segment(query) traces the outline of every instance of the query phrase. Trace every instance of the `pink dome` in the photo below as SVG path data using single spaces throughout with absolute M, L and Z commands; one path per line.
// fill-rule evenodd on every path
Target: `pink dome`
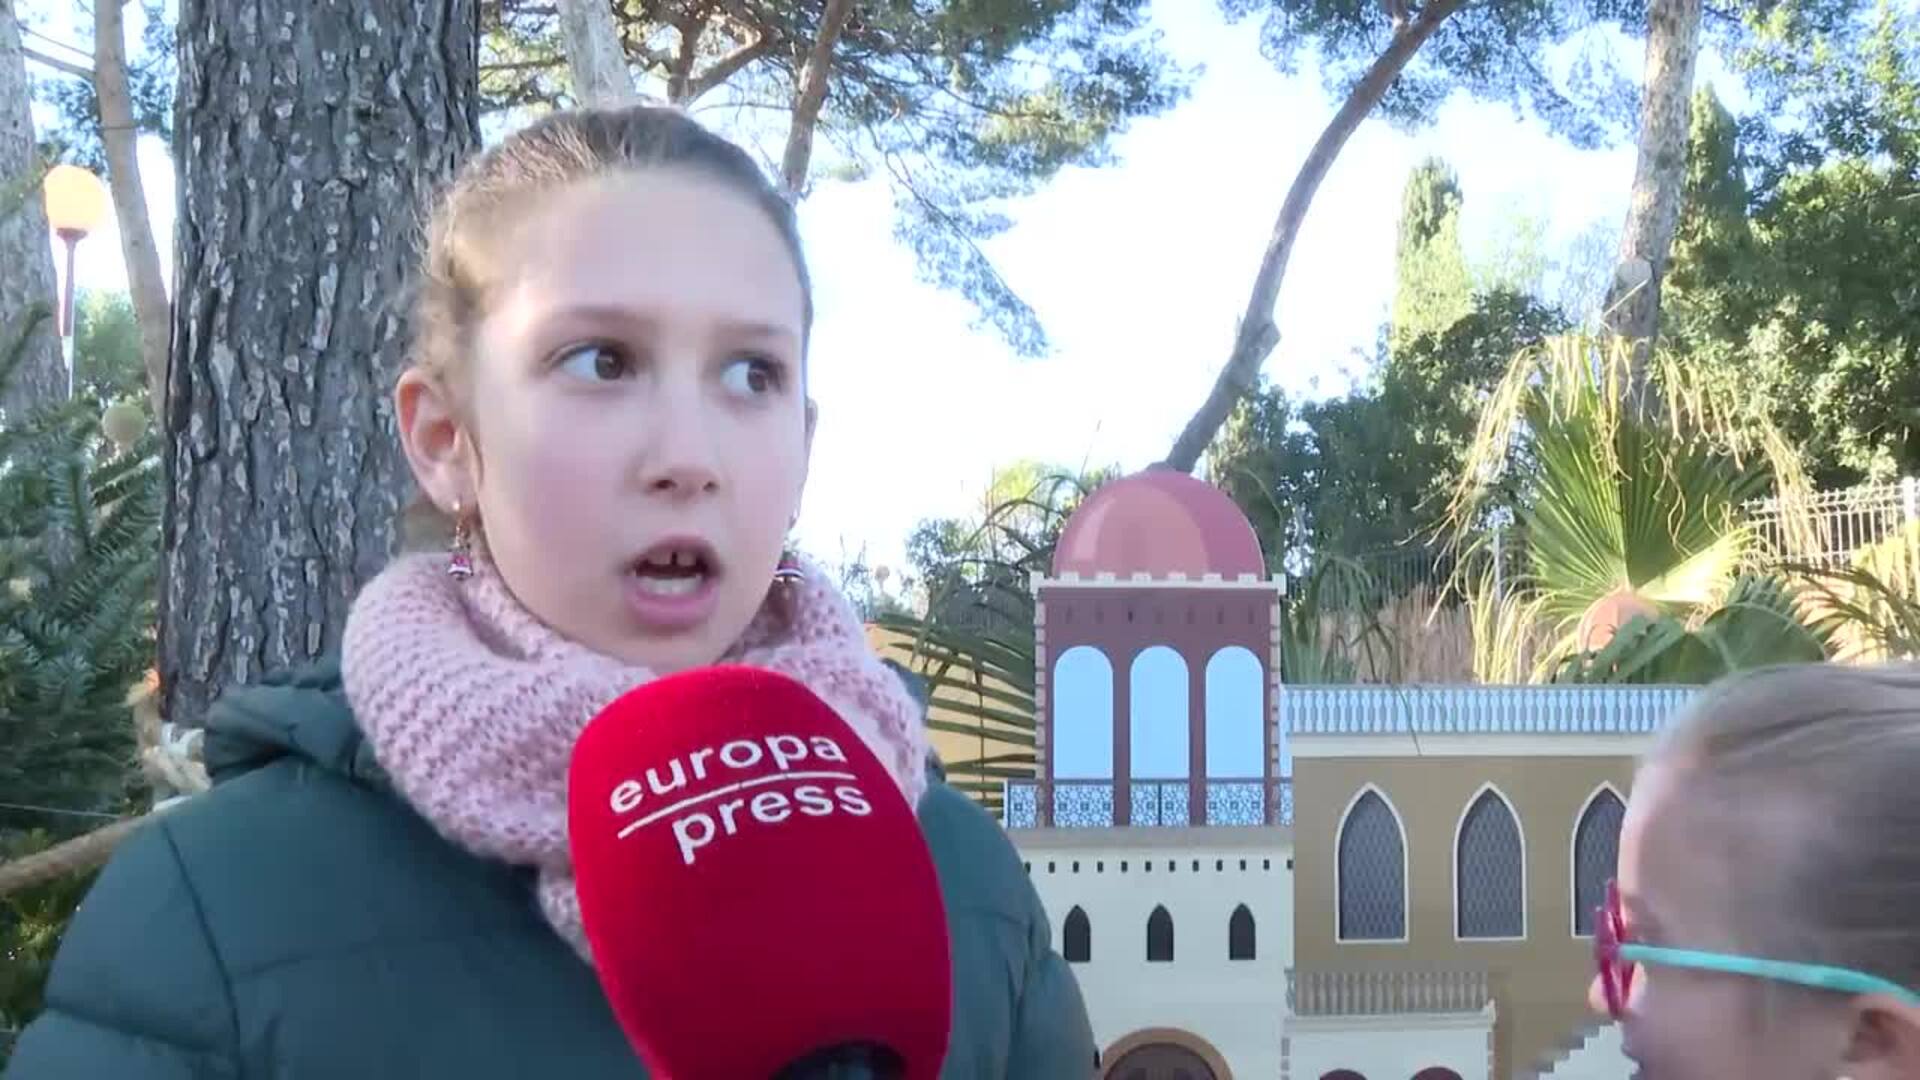
M 1179 572 L 1195 579 L 1210 572 L 1230 579 L 1242 574 L 1265 575 L 1264 561 L 1257 536 L 1242 511 L 1219 489 L 1178 470 L 1154 468 L 1107 484 L 1090 496 L 1067 522 L 1053 557 L 1054 576 L 1075 573 L 1086 579 L 1107 572 L 1123 579 L 1140 572 L 1160 579 Z

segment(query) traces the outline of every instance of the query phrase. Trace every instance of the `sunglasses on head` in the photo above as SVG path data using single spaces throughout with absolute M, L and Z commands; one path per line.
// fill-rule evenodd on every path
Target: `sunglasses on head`
M 1623 1017 L 1637 966 L 1643 964 L 1719 972 L 1769 980 L 1848 994 L 1888 994 L 1912 1005 L 1920 1005 L 1920 994 L 1880 977 L 1848 969 L 1711 952 L 1651 946 L 1631 942 L 1627 933 L 1617 882 L 1608 881 L 1603 905 L 1596 909 L 1594 927 L 1595 961 L 1608 1010 L 1616 1022 Z

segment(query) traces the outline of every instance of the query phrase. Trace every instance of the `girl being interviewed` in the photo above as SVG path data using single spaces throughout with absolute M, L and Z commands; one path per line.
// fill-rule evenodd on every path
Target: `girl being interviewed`
M 446 521 L 451 550 L 399 557 L 356 598 L 339 662 L 285 673 L 226 697 L 209 718 L 206 757 L 217 786 L 146 827 L 117 853 L 74 918 L 46 990 L 46 1010 L 22 1035 L 8 1075 L 18 1080 L 255 1077 L 633 1078 L 640 1070 L 585 961 L 566 843 L 565 774 L 573 740 L 597 710 L 640 681 L 725 660 L 766 666 L 799 678 L 836 709 L 875 750 L 917 809 L 947 896 L 955 973 L 949 1077 L 1086 1077 L 1095 1055 L 1084 1007 L 1013 847 L 987 815 L 929 775 L 921 712 L 899 679 L 872 655 L 847 601 L 785 548 L 806 477 L 815 413 L 806 391 L 812 297 L 792 211 L 746 154 L 673 109 L 642 107 L 551 114 L 477 157 L 444 195 L 432 218 L 415 321 L 415 356 L 394 394 L 398 430 L 423 495 Z

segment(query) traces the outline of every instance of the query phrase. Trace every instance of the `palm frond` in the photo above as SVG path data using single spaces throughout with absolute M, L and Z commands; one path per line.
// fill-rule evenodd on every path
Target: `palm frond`
M 1890 581 L 1866 566 L 1832 567 L 1809 563 L 1792 563 L 1784 569 L 1808 584 L 1808 605 L 1826 622 L 1832 635 L 1847 642 L 1840 655 L 1847 660 L 1906 659 L 1920 658 L 1920 601 L 1912 597 L 1910 589 Z
M 1838 623 L 1830 618 L 1807 618 L 1800 587 L 1778 577 L 1747 576 L 1737 580 L 1724 601 L 1691 630 L 1680 618 L 1666 614 L 1651 619 L 1638 615 L 1619 629 L 1607 645 L 1593 653 L 1568 657 L 1556 672 L 1556 681 L 1583 683 L 1658 683 L 1703 684 L 1735 672 L 1779 664 L 1820 662 L 1830 657 Z
M 1573 333 L 1518 353 L 1487 403 L 1448 505 L 1445 528 L 1452 546 L 1465 557 L 1485 547 L 1482 524 L 1489 498 L 1508 471 L 1524 463 L 1527 483 L 1517 522 L 1526 557 L 1526 572 L 1512 585 L 1558 638 L 1535 670 L 1548 673 L 1580 658 L 1580 624 L 1605 599 L 1625 596 L 1690 626 L 1727 601 L 1742 573 L 1770 562 L 1780 549 L 1813 551 L 1819 534 L 1810 513 L 1796 513 L 1765 543 L 1747 521 L 1746 505 L 1770 490 L 1785 507 L 1811 506 L 1798 456 L 1755 404 L 1740 398 L 1723 382 L 1697 378 L 1670 357 L 1658 357 L 1653 369 L 1664 411 L 1650 422 L 1629 411 L 1624 393 L 1633 354 L 1626 344 L 1611 338 Z M 1658 619 L 1651 618 L 1606 659 L 1614 670 L 1639 670 L 1634 650 L 1672 649 Z M 1496 598 L 1487 598 L 1477 617 L 1492 649 L 1500 640 Z M 1465 596 L 1480 588 L 1469 576 L 1478 559 L 1460 557 L 1450 587 Z M 1485 667 L 1514 675 L 1514 666 L 1487 655 Z
M 1472 671 L 1480 684 L 1505 685 L 1538 681 L 1545 677 L 1547 621 L 1543 613 L 1548 597 L 1523 585 L 1506 586 L 1490 560 L 1482 560 L 1464 590 L 1472 644 Z

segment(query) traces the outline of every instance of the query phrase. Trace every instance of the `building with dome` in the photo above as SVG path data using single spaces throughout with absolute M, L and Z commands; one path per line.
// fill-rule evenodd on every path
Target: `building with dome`
M 1077 972 L 1103 1051 L 1101 1076 L 1122 1080 L 1448 1080 L 1550 1076 L 1563 1080 L 1611 1080 L 1629 1074 L 1612 1029 L 1595 1025 L 1583 1002 L 1591 961 L 1591 912 L 1613 864 L 1619 821 L 1635 758 L 1686 691 L 1661 688 L 1287 686 L 1280 661 L 1284 579 L 1269 574 L 1253 528 L 1225 493 L 1182 472 L 1151 470 L 1109 483 L 1090 496 L 1065 526 L 1049 573 L 1034 576 L 1037 776 L 1007 784 L 1005 820 L 1052 919 L 1055 942 Z
M 1278 690 L 1282 581 L 1266 575 L 1258 539 L 1241 511 L 1219 489 L 1177 471 L 1156 470 L 1110 483 L 1092 494 L 1066 525 L 1056 549 L 1052 575 L 1035 579 L 1037 699 L 1049 797 L 1034 804 L 1039 825 L 1109 826 L 1278 825 L 1281 806 L 1278 726 L 1269 723 Z M 1120 790 L 1113 782 L 1117 776 L 1140 782 Z

